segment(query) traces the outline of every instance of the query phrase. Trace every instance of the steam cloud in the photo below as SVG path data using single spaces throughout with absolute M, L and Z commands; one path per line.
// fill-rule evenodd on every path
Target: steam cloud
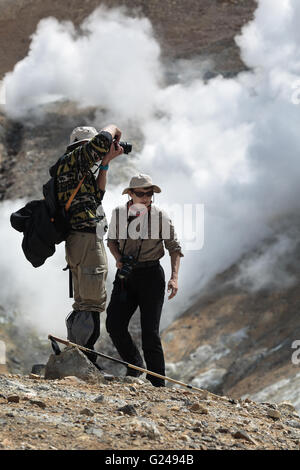
M 160 69 L 159 61 L 160 47 L 153 38 L 151 24 L 146 18 L 138 19 L 126 16 L 123 10 L 109 10 L 100 7 L 83 22 L 78 33 L 71 22 L 61 23 L 54 18 L 41 20 L 33 37 L 28 56 L 17 64 L 13 72 L 7 75 L 4 81 L 6 92 L 6 111 L 15 117 L 20 117 L 36 106 L 62 98 L 78 102 L 82 106 L 98 106 L 109 109 L 113 115 L 138 120 L 148 117 L 153 109 L 153 97 L 157 94 Z
M 172 302 L 165 304 L 168 314 L 165 324 L 186 306 L 189 296 L 200 290 L 216 273 L 221 272 L 239 259 L 242 254 L 253 248 L 266 237 L 280 231 L 281 222 L 298 213 L 300 190 L 299 139 L 300 117 L 299 108 L 295 103 L 295 85 L 300 73 L 300 35 L 299 31 L 300 5 L 296 0 L 260 0 L 254 21 L 245 26 L 236 40 L 244 61 L 251 69 L 229 80 L 219 76 L 205 83 L 197 69 L 185 74 L 187 81 L 168 86 L 162 83 L 167 74 L 159 59 L 159 46 L 152 36 L 151 25 L 147 19 L 131 18 L 122 10 L 97 9 L 82 25 L 82 34 L 78 35 L 71 23 L 60 23 L 52 18 L 41 21 L 33 38 L 29 55 L 5 79 L 7 112 L 16 117 L 26 114 L 31 107 L 62 97 L 77 101 L 81 105 L 92 104 L 107 108 L 110 118 L 126 127 L 127 121 L 138 123 L 145 140 L 137 170 L 151 174 L 155 184 L 161 186 L 164 192 L 156 198 L 157 205 L 175 203 L 205 204 L 204 245 L 203 250 L 186 252 L 180 270 L 180 291 Z M 252 279 L 251 288 L 257 289 L 272 284 L 271 277 L 282 280 L 277 274 L 283 257 L 290 252 L 290 242 L 294 243 L 299 230 L 278 240 L 266 256 L 255 258 L 252 264 L 244 264 L 240 280 Z M 123 202 L 119 187 L 112 190 L 104 203 L 108 215 L 115 205 Z M 16 275 L 2 256 L 2 271 Z M 163 259 L 164 266 L 169 276 L 169 260 Z M 60 311 L 63 310 L 64 291 L 60 299 Z M 111 274 L 115 266 L 110 257 Z M 185 67 L 192 66 L 193 62 L 185 61 Z M 295 281 L 288 277 L 286 286 Z M 36 284 L 32 292 L 38 290 Z

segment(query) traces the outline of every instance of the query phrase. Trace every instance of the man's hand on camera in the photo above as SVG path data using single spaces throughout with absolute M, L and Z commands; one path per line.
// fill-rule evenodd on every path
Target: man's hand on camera
M 107 164 L 112 160 L 120 155 L 124 153 L 124 149 L 121 147 L 117 141 L 113 141 L 113 143 L 112 143 L 109 151 L 105 156 L 102 161 L 102 165 L 106 165 Z

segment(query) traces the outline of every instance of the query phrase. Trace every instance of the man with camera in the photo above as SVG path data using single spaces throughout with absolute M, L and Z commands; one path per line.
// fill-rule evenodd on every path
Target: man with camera
M 125 206 L 118 207 L 113 211 L 108 236 L 108 246 L 116 261 L 117 270 L 110 302 L 107 311 L 106 328 L 121 358 L 128 363 L 144 368 L 143 361 L 140 353 L 133 341 L 128 329 L 129 321 L 139 306 L 141 315 L 142 346 L 147 369 L 165 376 L 165 367 L 164 356 L 159 333 L 159 327 L 165 292 L 165 278 L 164 271 L 159 261 L 164 255 L 164 246 L 169 251 L 171 262 L 171 277 L 168 283 L 169 299 L 173 298 L 178 292 L 178 274 L 180 259 L 183 255 L 170 218 L 156 206 L 152 202 L 153 193 L 160 193 L 161 189 L 153 183 L 149 175 L 139 174 L 131 179 L 129 187 L 125 188 L 122 194 L 128 194 L 131 198 Z M 164 380 L 148 374 L 146 378 L 155 386 L 165 386 Z M 128 367 L 126 375 L 140 376 L 140 372 Z
M 106 186 L 106 175 L 110 161 L 123 153 L 123 148 L 120 144 L 121 131 L 114 125 L 109 125 L 99 132 L 93 127 L 77 127 L 72 131 L 69 144 L 64 155 L 58 162 L 56 172 L 56 187 L 59 204 L 64 208 L 72 195 L 78 190 L 67 211 L 71 229 L 66 241 L 66 259 L 72 274 L 74 297 L 73 310 L 66 319 L 68 340 L 94 350 L 94 345 L 100 334 L 100 313 L 106 308 L 106 292 L 105 285 L 107 274 L 107 257 L 103 241 L 97 234 L 100 223 L 103 234 L 107 228 L 105 215 L 101 205 Z M 92 169 L 98 161 L 100 163 L 98 175 L 95 179 Z M 87 352 L 87 356 L 96 366 L 96 356 Z

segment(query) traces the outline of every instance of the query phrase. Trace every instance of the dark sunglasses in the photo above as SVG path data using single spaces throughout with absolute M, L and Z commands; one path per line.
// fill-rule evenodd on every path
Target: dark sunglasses
M 132 191 L 136 196 L 142 198 L 140 197 L 147 196 L 153 196 L 153 190 L 147 191 L 149 192 L 144 192 L 132 190 Z

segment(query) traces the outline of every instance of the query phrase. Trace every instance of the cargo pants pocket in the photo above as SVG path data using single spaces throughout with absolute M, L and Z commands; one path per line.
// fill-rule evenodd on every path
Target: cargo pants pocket
M 106 282 L 107 271 L 101 267 L 97 266 L 85 266 L 81 268 L 80 283 L 79 282 L 80 290 L 80 297 L 83 302 L 88 301 L 97 301 L 97 303 L 103 303 L 106 299 L 105 280 Z

